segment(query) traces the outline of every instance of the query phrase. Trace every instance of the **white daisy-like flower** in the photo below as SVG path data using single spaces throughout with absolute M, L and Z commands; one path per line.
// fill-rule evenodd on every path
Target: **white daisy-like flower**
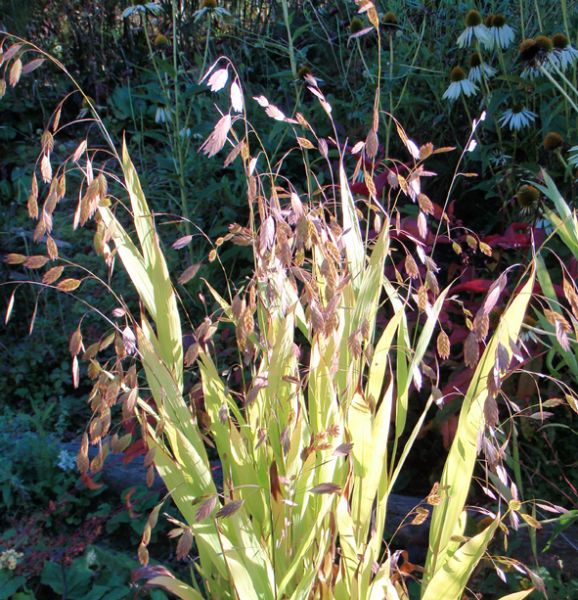
M 458 47 L 463 48 L 471 45 L 473 40 L 477 39 L 481 43 L 486 46 L 489 42 L 489 30 L 484 24 L 480 13 L 476 10 L 470 10 L 465 17 L 466 28 L 460 35 L 457 41 Z
M 219 19 L 226 17 L 230 17 L 231 13 L 224 8 L 223 7 L 219 7 L 216 0 L 202 0 L 201 4 L 201 8 L 193 13 L 194 21 L 197 21 L 206 15 L 210 17 L 213 16 Z
M 520 74 L 520 78 L 528 80 L 534 80 L 542 75 L 540 68 L 533 66 L 526 66 Z
M 551 70 L 553 66 L 557 66 L 558 62 L 558 58 L 553 50 L 554 48 L 552 40 L 548 36 L 540 35 L 533 39 L 526 39 L 521 42 L 519 49 L 518 61 L 522 63 L 523 67 L 521 74 L 522 78 L 531 80 L 542 75 L 542 69 Z
M 457 100 L 460 96 L 462 94 L 467 97 L 474 95 L 478 90 L 477 86 L 470 80 L 466 78 L 466 74 L 462 68 L 458 66 L 453 68 L 450 74 L 450 78 L 451 82 L 443 95 L 443 99 L 447 99 L 451 101 Z
M 71 453 L 66 450 L 61 450 L 59 454 L 58 459 L 57 465 L 61 470 L 66 471 L 72 471 L 76 469 L 76 459 L 75 455 Z
M 171 121 L 171 116 L 170 109 L 160 106 L 158 106 L 155 113 L 155 123 L 159 124 Z
M 519 130 L 529 126 L 534 123 L 535 119 L 537 118 L 537 114 L 518 104 L 509 109 L 506 110 L 499 119 L 499 123 L 501 127 L 507 127 L 511 130 Z
M 472 67 L 468 73 L 468 78 L 472 81 L 477 83 L 481 82 L 483 78 L 490 79 L 497 73 L 496 69 L 485 63 L 483 63 L 475 67 Z
M 565 34 L 561 33 L 556 33 L 551 38 L 554 48 L 553 53 L 557 60 L 557 66 L 563 71 L 565 71 L 575 63 L 578 58 L 578 50 L 573 47 L 569 42 Z
M 506 17 L 502 14 L 492 14 L 487 17 L 485 23 L 488 28 L 488 41 L 485 48 L 492 49 L 496 47 L 503 49 L 508 48 L 513 42 L 515 38 L 515 33 L 513 28 L 506 23 Z
M 482 81 L 482 79 L 490 79 L 496 74 L 497 70 L 485 63 L 484 63 L 480 54 L 477 52 L 471 55 L 469 63 L 470 63 L 470 69 L 468 73 L 468 80 L 478 83 Z

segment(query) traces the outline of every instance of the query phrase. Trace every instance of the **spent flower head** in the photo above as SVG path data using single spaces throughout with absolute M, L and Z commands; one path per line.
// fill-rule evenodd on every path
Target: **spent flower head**
M 479 11 L 472 9 L 465 15 L 465 23 L 466 27 L 457 40 L 458 47 L 463 48 L 471 45 L 474 40 L 477 40 L 484 45 L 489 44 L 489 31 L 485 24 Z
M 474 95 L 478 90 L 477 86 L 472 81 L 467 78 L 464 70 L 460 66 L 455 66 L 450 73 L 450 78 L 451 82 L 443 95 L 443 99 L 447 99 L 451 101 L 457 100 L 460 97 L 461 93 L 467 97 Z
M 518 204 L 522 210 L 529 210 L 539 201 L 540 197 L 540 193 L 537 188 L 529 184 L 521 185 L 516 194 L 516 199 Z
M 353 17 L 353 18 L 350 23 L 350 30 L 352 34 L 356 34 L 362 32 L 360 31 L 364 30 L 365 26 L 362 20 L 358 17 Z
M 537 116 L 537 114 L 520 104 L 516 104 L 510 109 L 506 109 L 499 119 L 499 123 L 501 127 L 507 127 L 511 130 L 519 130 L 533 124 Z
M 388 33 L 392 34 L 399 29 L 398 19 L 394 12 L 388 11 L 390 12 L 385 13 L 381 19 L 381 25 L 384 30 Z
M 554 131 L 549 131 L 544 137 L 543 142 L 543 146 L 546 151 L 553 151 L 559 148 L 563 145 L 564 141 L 562 137 L 559 133 Z

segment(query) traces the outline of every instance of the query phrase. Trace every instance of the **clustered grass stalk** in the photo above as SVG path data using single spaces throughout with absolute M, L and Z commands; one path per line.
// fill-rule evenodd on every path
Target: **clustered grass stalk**
M 298 81 L 298 72 L 292 33 L 289 13 L 288 0 L 281 0 L 283 19 L 287 35 L 287 51 L 289 59 L 291 71 L 294 83 L 296 103 L 296 108 L 299 108 L 300 102 L 301 90 Z
M 185 149 L 181 135 L 181 115 L 183 111 L 183 107 L 180 97 L 180 89 L 177 34 L 177 9 L 176 0 L 172 0 L 171 7 L 172 31 L 172 64 L 173 68 L 172 87 L 172 95 L 169 85 L 160 70 L 147 30 L 147 19 L 146 14 L 141 17 L 149 56 L 165 101 L 165 105 L 170 112 L 167 121 L 167 128 L 170 143 L 174 150 L 172 151 L 175 173 L 177 177 L 179 191 L 179 206 L 183 219 L 184 229 L 187 235 L 191 235 L 191 216 L 187 194 L 187 186 L 185 178 Z
M 207 29 L 206 33 L 205 46 L 203 58 L 203 64 L 202 62 L 201 72 L 204 72 L 208 63 L 210 44 L 211 38 L 212 16 L 210 12 L 208 12 L 206 22 L 207 20 L 207 26 L 206 24 Z
M 348 171 L 351 161 L 339 139 L 328 101 L 312 76 L 306 81 L 331 123 L 336 164 L 329 161 L 329 145 L 301 113 L 290 119 L 266 98 L 257 99 L 268 115 L 299 132 L 298 145 L 321 156 L 331 174 L 332 186 L 308 187 L 319 179 L 307 162 L 307 185 L 287 180 L 273 164 L 260 171 L 256 163 L 263 150 L 243 110 L 228 105 L 202 149 L 210 158 L 230 145 L 244 168 L 250 217 L 249 227 L 232 230 L 227 240 L 251 245 L 255 268 L 244 289 L 226 297 L 206 282 L 218 310 L 195 329 L 194 342 L 185 354 L 178 301 L 150 209 L 125 142 L 117 156 L 131 210 L 129 222 L 123 224 L 108 196 L 92 198 L 98 230 L 105 240 L 101 253 L 108 262 L 114 254 L 129 276 L 143 308 L 139 316 L 126 312 L 127 328 L 114 331 L 115 363 L 99 360 L 98 346 L 88 356 L 95 382 L 90 402 L 95 415 L 84 437 L 77 463 L 85 478 L 97 472 L 108 452 L 122 445 L 117 437 L 110 441 L 111 403 L 139 420 L 148 451 L 144 462 L 160 474 L 182 517 L 171 520 L 179 558 L 194 555 L 194 575 L 189 584 L 176 580 L 170 573 L 151 570 L 148 585 L 161 587 L 184 599 L 358 599 L 409 598 L 398 557 L 384 539 L 388 500 L 442 385 L 439 374 L 425 368 L 436 347 L 434 335 L 450 289 L 439 290 L 432 266 L 433 256 L 416 257 L 429 271 L 427 282 L 386 278 L 386 266 L 393 263 L 392 234 L 396 229 L 396 200 L 383 206 L 370 190 L 369 207 L 378 214 L 375 238 L 371 238 L 350 190 Z M 479 440 L 487 433 L 486 404 L 496 399 L 502 380 L 510 373 L 523 320 L 534 286 L 534 265 L 530 265 L 491 337 L 475 332 L 486 345 L 473 365 L 473 377 L 464 397 L 455 436 L 440 479 L 421 508 L 432 516 L 428 551 L 420 591 L 422 600 L 459 599 L 504 518 L 520 513 L 520 502 L 506 487 L 495 484 L 506 504 L 489 513 L 490 519 L 475 535 L 465 536 L 466 504 L 477 460 Z M 224 369 L 215 355 L 214 335 L 222 324 L 234 326 L 239 361 Z M 371 182 L 375 165 L 365 174 L 365 159 L 374 160 L 380 113 L 380 66 L 371 128 L 355 165 Z M 203 392 L 203 409 L 191 408 L 183 394 L 184 368 L 193 368 Z M 407 180 L 419 178 L 427 147 L 416 157 L 414 144 L 396 121 L 399 140 L 415 157 Z M 148 542 L 162 508 L 160 503 L 148 518 L 139 548 L 139 560 L 148 565 Z M 480 313 L 485 319 L 506 290 L 501 277 L 492 287 Z M 216 449 L 223 472 L 222 486 L 214 478 L 207 447 Z M 367 12 L 381 50 L 377 12 L 372 5 Z M 559 231 L 575 244 L 574 230 L 561 222 Z M 242 371 L 242 384 L 233 384 L 228 376 L 233 368 Z M 295 68 L 289 21 L 286 17 L 291 65 Z M 88 444 L 98 446 L 98 459 L 88 460 Z M 95 112 L 95 118 L 113 151 L 112 140 Z M 224 73 L 217 60 L 206 76 Z M 413 406 L 417 406 L 417 422 L 410 419 Z M 226 63 L 240 85 L 234 65 Z

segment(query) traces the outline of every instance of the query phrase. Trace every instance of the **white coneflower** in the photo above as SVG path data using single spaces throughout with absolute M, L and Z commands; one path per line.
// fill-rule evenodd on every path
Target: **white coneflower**
M 507 127 L 511 130 L 519 130 L 533 124 L 537 116 L 538 115 L 519 104 L 515 104 L 511 109 L 507 109 L 502 115 L 499 120 L 500 127 Z
M 488 28 L 484 25 L 481 14 L 476 9 L 468 11 L 465 17 L 465 22 L 466 28 L 458 38 L 457 43 L 460 48 L 471 45 L 472 41 L 476 39 L 486 46 L 489 42 L 489 33 Z
M 480 54 L 476 52 L 470 56 L 469 65 L 470 63 L 470 69 L 468 73 L 468 80 L 478 83 L 482 81 L 482 79 L 490 79 L 498 72 L 492 67 L 484 62 Z
M 443 95 L 443 99 L 449 99 L 450 101 L 454 101 L 459 98 L 462 93 L 467 97 L 474 95 L 478 90 L 477 86 L 468 79 L 467 79 L 464 70 L 458 66 L 453 68 L 450 74 L 450 78 L 451 82 Z
M 559 68 L 564 71 L 574 64 L 578 58 L 578 50 L 571 45 L 569 43 L 568 39 L 564 33 L 557 33 L 552 36 L 551 40 L 554 48 L 553 52 L 556 57 Z
M 486 19 L 486 25 L 488 28 L 488 42 L 485 46 L 490 49 L 497 47 L 504 49 L 508 48 L 511 45 L 515 38 L 515 31 L 506 22 L 506 17 L 502 14 L 491 14 Z
M 231 13 L 224 8 L 219 6 L 217 0 L 202 0 L 201 4 L 201 8 L 196 11 L 192 15 L 195 21 L 197 21 L 206 15 L 210 17 L 214 16 L 218 19 L 222 19 L 224 17 L 230 17 Z
M 546 36 L 540 35 L 533 39 L 526 39 L 521 42 L 519 49 L 518 61 L 522 63 L 523 69 L 520 76 L 525 79 L 534 79 L 542 74 L 542 68 L 547 70 L 558 63 L 558 58 L 553 51 L 554 46 L 552 40 Z
M 167 122 L 170 122 L 171 118 L 170 110 L 162 106 L 158 106 L 155 113 L 155 123 L 159 124 Z

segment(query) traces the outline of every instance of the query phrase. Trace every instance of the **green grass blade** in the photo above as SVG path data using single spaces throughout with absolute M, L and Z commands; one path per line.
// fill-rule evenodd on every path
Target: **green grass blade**
M 441 568 L 437 570 L 435 574 L 428 584 L 422 596 L 422 600 L 459 600 L 475 568 L 486 551 L 488 544 L 491 540 L 499 522 L 497 518 L 483 531 L 470 539 L 457 549 L 457 551 L 446 560 Z
M 545 212 L 547 217 L 557 229 L 557 233 L 576 258 L 578 258 L 578 219 L 575 211 L 571 211 L 569 205 L 565 202 L 563 198 L 551 177 L 545 171 L 541 171 L 546 184 L 545 186 L 536 184 L 537 188 L 554 203 L 556 213 L 546 206 Z
M 154 220 L 147 203 L 136 171 L 130 159 L 125 141 L 123 139 L 122 158 L 122 167 L 127 190 L 130 198 L 134 223 L 142 250 L 144 265 L 149 275 L 154 298 L 154 306 L 148 308 L 155 323 L 162 357 L 180 387 L 182 387 L 183 363 L 182 331 L 176 298 L 154 224 Z
M 407 367 L 405 354 L 407 350 L 405 344 L 407 332 L 400 327 L 400 334 L 398 337 L 398 360 L 397 364 L 398 372 L 398 398 L 396 404 L 396 441 L 400 438 L 404 431 L 407 417 L 410 387 L 414 378 L 416 371 L 420 371 L 420 365 L 427 349 L 430 345 L 435 327 L 449 289 L 447 287 L 439 296 L 429 312 L 418 339 L 411 361 Z M 396 457 L 392 456 L 392 461 Z M 403 326 L 405 329 L 405 322 Z
M 501 597 L 499 600 L 522 600 L 527 597 L 532 593 L 534 592 L 535 588 L 532 587 L 532 588 L 509 594 Z
M 534 271 L 526 283 L 510 304 L 502 316 L 496 330 L 482 356 L 463 401 L 456 433 L 445 465 L 440 484 L 441 502 L 434 508 L 430 530 L 429 546 L 424 577 L 425 590 L 436 573 L 446 565 L 455 543 L 451 542 L 452 536 L 459 535 L 459 525 L 469 489 L 477 454 L 478 438 L 484 427 L 484 405 L 487 394 L 487 378 L 495 363 L 499 343 L 512 358 L 511 341 L 516 341 L 531 297 L 534 283 Z
M 365 260 L 365 251 L 360 228 L 358 216 L 342 161 L 340 160 L 339 170 L 342 214 L 344 235 L 343 235 L 349 267 L 352 278 L 354 289 L 359 289 L 361 284 L 360 275 L 363 271 Z
M 204 600 L 201 594 L 199 593 L 193 588 L 176 579 L 166 576 L 158 576 L 148 580 L 147 584 L 153 586 L 163 588 L 176 596 L 182 600 Z
M 576 343 L 571 345 L 574 347 L 566 351 L 557 340 L 554 328 L 541 313 L 537 314 L 541 328 L 550 333 L 552 341 L 552 345 L 557 355 L 564 361 L 576 380 L 578 382 L 578 364 Z M 558 299 L 546 265 L 541 255 L 537 255 L 536 260 L 536 271 L 539 284 L 551 310 L 563 315 L 564 311 Z

